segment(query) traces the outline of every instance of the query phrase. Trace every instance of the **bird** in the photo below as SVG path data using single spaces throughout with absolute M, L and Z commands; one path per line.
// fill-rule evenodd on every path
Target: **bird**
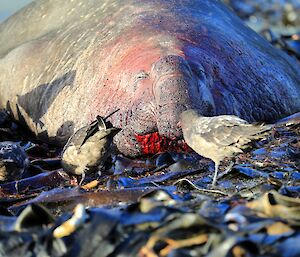
M 122 129 L 113 127 L 108 127 L 109 124 L 105 121 L 111 114 L 104 118 L 98 115 L 96 119 L 88 125 L 81 128 L 74 133 L 69 139 L 63 149 L 62 154 L 62 158 L 61 163 L 63 168 L 67 173 L 77 175 L 81 175 L 82 177 L 79 185 L 81 185 L 85 178 L 85 174 L 88 172 L 99 171 L 104 164 L 107 159 L 111 154 L 112 150 L 112 145 L 113 137 Z
M 234 115 L 224 115 L 209 117 L 201 116 L 195 109 L 189 109 L 180 113 L 180 123 L 185 141 L 195 152 L 204 157 L 211 159 L 215 165 L 215 170 L 213 178 L 212 186 L 216 186 L 218 170 L 221 161 L 222 161 L 227 157 L 231 157 L 242 152 L 252 140 L 261 138 L 273 127 L 271 125 L 260 123 L 250 123 Z
M 19 142 L 6 141 L 2 141 L 1 143 L 0 141 L 0 181 L 10 181 L 19 179 L 28 167 L 30 163 L 28 156 L 26 152 L 26 147 L 22 147 Z

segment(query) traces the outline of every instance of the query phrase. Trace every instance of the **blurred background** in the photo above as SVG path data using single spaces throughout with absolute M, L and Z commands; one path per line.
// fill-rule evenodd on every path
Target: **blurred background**
M 18 10 L 32 1 L 33 0 L 0 0 L 0 23 L 3 21 L 12 14 L 16 12 Z

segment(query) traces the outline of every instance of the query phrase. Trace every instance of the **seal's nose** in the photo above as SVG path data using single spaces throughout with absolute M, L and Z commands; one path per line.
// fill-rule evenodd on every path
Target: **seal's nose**
M 153 92 L 155 100 L 156 110 L 157 125 L 159 133 L 169 138 L 179 137 L 182 133 L 180 127 L 178 127 L 179 117 L 182 112 L 187 109 L 192 107 L 193 101 L 193 92 L 196 87 L 196 81 L 188 63 L 182 56 L 169 55 L 162 58 L 153 64 L 151 76 L 154 76 Z

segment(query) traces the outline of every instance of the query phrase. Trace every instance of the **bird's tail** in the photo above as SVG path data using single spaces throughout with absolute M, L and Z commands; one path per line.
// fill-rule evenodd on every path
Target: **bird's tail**
M 255 127 L 256 127 L 256 131 L 255 132 L 251 137 L 253 139 L 259 139 L 264 138 L 268 135 L 270 130 L 273 130 L 271 129 L 275 126 L 273 124 L 257 123 Z

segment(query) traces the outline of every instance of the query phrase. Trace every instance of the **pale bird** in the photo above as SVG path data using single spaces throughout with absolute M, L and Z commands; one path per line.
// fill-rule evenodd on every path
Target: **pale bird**
M 65 146 L 63 150 L 62 159 L 62 165 L 65 171 L 69 173 L 82 176 L 80 183 L 80 185 L 83 181 L 86 173 L 99 170 L 104 164 L 107 159 L 111 154 L 111 149 L 113 138 L 121 129 L 113 127 L 107 129 L 107 124 L 105 123 L 105 119 L 97 115 L 97 119 L 91 123 L 91 124 L 80 129 L 72 135 Z
M 223 115 L 211 117 L 205 117 L 198 114 L 196 110 L 190 109 L 181 113 L 180 118 L 180 123 L 182 128 L 184 140 L 195 152 L 204 157 L 211 159 L 215 164 L 215 169 L 212 186 L 215 186 L 217 180 L 218 168 L 221 161 L 225 159 L 225 157 L 231 157 L 239 153 L 243 153 L 242 149 L 246 148 L 248 143 L 252 140 L 262 138 L 266 131 L 270 130 L 273 127 L 270 125 L 258 124 L 250 124 L 246 121 L 233 115 Z

